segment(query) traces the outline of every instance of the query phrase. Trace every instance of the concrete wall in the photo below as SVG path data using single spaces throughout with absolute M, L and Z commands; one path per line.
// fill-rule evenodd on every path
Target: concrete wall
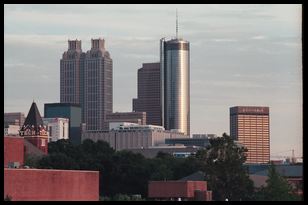
M 167 131 L 147 130 L 137 130 L 135 131 L 115 131 L 87 132 L 83 133 L 82 137 L 82 141 L 86 139 L 90 139 L 94 141 L 101 140 L 108 142 L 115 150 L 131 149 L 142 148 L 146 148 L 159 145 L 165 143 L 165 138 L 174 138 L 187 137 L 181 133 L 175 133 Z
M 4 168 L 4 199 L 8 194 L 12 199 L 14 201 L 82 201 L 99 201 L 99 172 L 97 171 L 62 170 L 36 169 L 14 169 Z
M 24 164 L 24 139 L 21 137 L 17 137 L 5 136 L 4 139 L 4 167 L 7 167 L 9 162 L 19 162 L 21 166 L 22 165 Z
M 195 190 L 206 191 L 207 189 L 207 182 L 205 181 L 150 181 L 149 183 L 148 192 L 148 196 L 151 198 L 167 198 L 176 197 L 193 198 Z

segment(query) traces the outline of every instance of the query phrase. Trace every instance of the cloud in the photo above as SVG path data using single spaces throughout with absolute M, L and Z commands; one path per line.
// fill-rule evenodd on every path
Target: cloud
M 262 35 L 259 35 L 251 37 L 251 39 L 256 40 L 261 40 L 266 39 L 266 36 Z

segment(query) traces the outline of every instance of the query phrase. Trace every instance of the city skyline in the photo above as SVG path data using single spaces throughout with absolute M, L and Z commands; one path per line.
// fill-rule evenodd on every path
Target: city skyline
M 296 156 L 302 156 L 302 85 L 301 36 L 301 6 L 297 5 L 98 5 L 5 5 L 4 10 L 5 77 L 4 88 L 4 112 L 23 112 L 27 114 L 30 103 L 34 99 L 42 113 L 44 103 L 59 102 L 60 64 L 59 60 L 62 54 L 67 48 L 67 39 L 77 39 L 82 41 L 82 50 L 90 50 L 90 39 L 100 37 L 106 39 L 106 45 L 113 58 L 114 112 L 130 112 L 132 105 L 131 99 L 137 96 L 137 71 L 144 63 L 159 62 L 159 39 L 163 37 L 175 37 L 175 8 L 178 8 L 179 18 L 179 35 L 191 43 L 190 87 L 191 97 L 191 133 L 213 133 L 220 135 L 224 132 L 229 133 L 229 106 L 268 106 L 271 110 L 270 118 L 271 132 L 271 153 L 294 149 Z M 38 96 L 28 96 L 22 89 L 34 91 Z

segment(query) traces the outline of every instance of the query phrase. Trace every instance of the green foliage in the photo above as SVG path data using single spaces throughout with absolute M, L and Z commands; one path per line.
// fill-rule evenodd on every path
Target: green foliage
M 123 201 L 128 200 L 142 200 L 147 196 L 148 182 L 152 180 L 177 180 L 198 171 L 204 171 L 206 175 L 205 179 L 208 183 L 209 189 L 213 191 L 213 196 L 214 200 L 225 200 L 226 197 L 230 200 L 251 200 L 253 196 L 253 182 L 249 179 L 247 170 L 242 166 L 246 159 L 245 156 L 246 149 L 237 147 L 229 136 L 223 133 L 223 137 L 210 140 L 211 146 L 197 152 L 196 156 L 192 156 L 187 158 L 176 158 L 172 155 L 164 153 L 160 153 L 154 158 L 150 159 L 146 159 L 143 155 L 134 153 L 130 151 L 115 151 L 107 142 L 101 141 L 94 142 L 90 140 L 86 140 L 80 145 L 72 145 L 68 140 L 60 140 L 49 144 L 49 155 L 43 158 L 39 162 L 39 168 L 98 170 L 100 173 L 99 179 L 100 200 L 106 201 L 111 200 Z
M 236 201 L 243 200 L 250 200 L 253 192 L 253 182 L 249 178 L 248 172 L 242 166 L 246 159 L 244 154 L 246 150 L 237 146 L 234 142 L 231 137 L 224 133 L 222 137 L 211 139 L 210 144 L 212 145 L 203 150 L 199 151 L 196 155 L 197 158 L 203 162 L 203 169 L 206 174 L 206 178 L 208 182 L 209 187 L 213 192 L 213 200 L 224 200 L 228 197 L 228 200 Z
M 267 183 L 266 187 L 261 187 L 261 188 L 256 194 L 255 200 L 270 201 L 289 201 L 300 200 L 300 198 L 294 194 L 292 193 L 292 189 L 291 185 L 287 182 L 287 180 L 282 177 L 276 170 L 274 165 L 271 165 L 268 171 L 268 178 L 266 182 Z
M 31 154 L 26 154 L 25 157 L 24 166 L 28 166 L 32 168 L 38 168 L 39 166 L 39 161 L 40 161 L 42 157 Z
M 68 156 L 63 153 L 53 153 L 46 156 L 45 156 L 39 161 L 38 168 L 57 169 L 66 169 L 70 170 L 79 169 L 79 166 L 74 159 Z

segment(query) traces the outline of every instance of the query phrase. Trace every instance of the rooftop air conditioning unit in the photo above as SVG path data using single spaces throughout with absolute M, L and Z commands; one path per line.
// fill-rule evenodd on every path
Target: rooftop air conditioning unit
M 9 168 L 19 168 L 20 167 L 20 163 L 18 162 L 9 162 L 8 165 Z

